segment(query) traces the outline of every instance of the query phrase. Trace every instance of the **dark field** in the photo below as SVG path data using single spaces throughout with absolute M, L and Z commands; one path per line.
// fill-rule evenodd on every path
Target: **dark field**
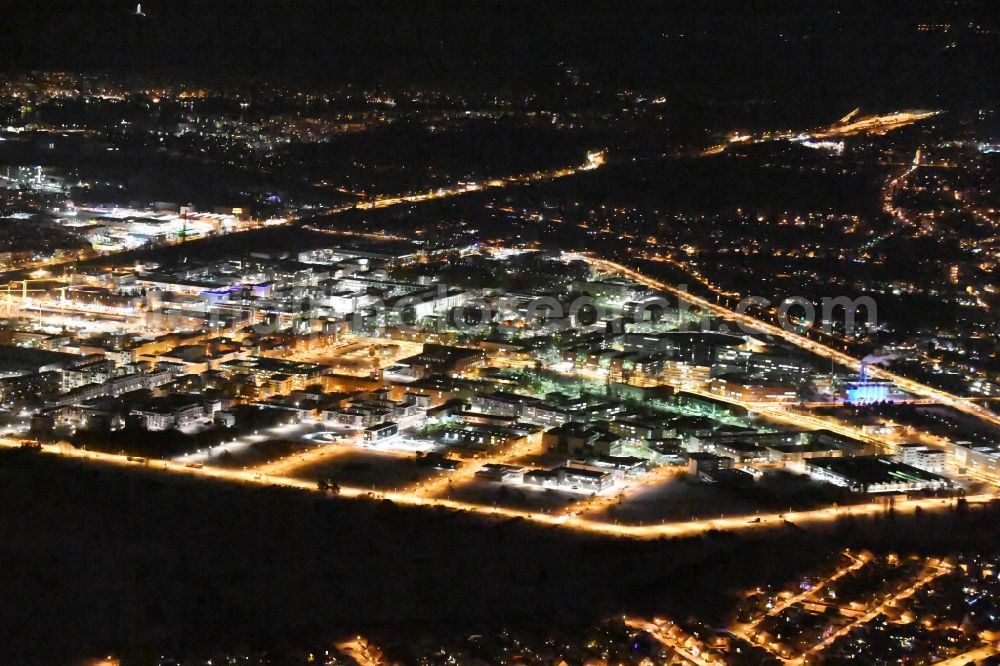
M 748 584 L 784 580 L 851 545 L 921 550 L 973 548 L 997 543 L 996 509 L 958 510 L 938 516 L 839 524 L 824 532 L 806 532 L 791 526 L 776 532 L 709 534 L 700 539 L 648 542 L 599 539 L 511 522 L 495 523 L 451 513 L 399 509 L 391 504 L 329 499 L 293 490 L 243 487 L 136 470 L 123 471 L 18 451 L 0 454 L 0 664 L 56 664 L 81 655 L 116 654 L 135 657 L 130 663 L 146 663 L 151 654 L 187 654 L 203 648 L 263 649 L 280 645 L 324 645 L 346 634 L 367 630 L 383 632 L 488 631 L 547 618 L 566 624 L 595 622 L 622 611 L 680 613 L 711 618 L 729 606 L 732 592 Z

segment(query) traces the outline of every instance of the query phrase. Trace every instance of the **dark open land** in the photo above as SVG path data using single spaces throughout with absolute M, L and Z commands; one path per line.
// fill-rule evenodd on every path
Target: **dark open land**
M 321 645 L 356 631 L 482 631 L 529 624 L 532 617 L 568 624 L 594 622 L 622 612 L 676 612 L 711 618 L 729 605 L 731 590 L 787 578 L 816 564 L 843 547 L 939 552 L 994 547 L 1000 530 L 996 507 L 953 510 L 945 514 L 844 522 L 816 532 L 788 526 L 780 530 L 733 534 L 711 533 L 699 539 L 648 541 L 613 540 L 530 526 L 519 521 L 493 522 L 449 512 L 402 509 L 387 503 L 341 500 L 280 488 L 251 488 L 135 470 L 123 471 L 19 450 L 0 454 L 0 656 L 1 663 L 52 664 L 69 655 L 114 653 L 134 657 L 138 663 L 162 650 L 178 655 L 205 648 L 262 649 L 282 644 Z

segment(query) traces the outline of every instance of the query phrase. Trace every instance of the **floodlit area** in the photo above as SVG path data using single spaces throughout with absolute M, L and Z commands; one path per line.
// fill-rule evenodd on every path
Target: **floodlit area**
M 320 364 L 330 367 L 335 373 L 363 377 L 368 376 L 391 367 L 401 359 L 419 354 L 422 349 L 422 344 L 410 341 L 369 338 L 361 338 L 318 348 L 292 352 L 284 357 L 292 360 Z
M 904 3 L 778 2 L 536 3 L 484 14 L 470 3 L 39 2 L 5 5 L 0 111 L 0 592 L 0 664 L 419 666 L 920 666 L 1000 663 L 1000 95 L 994 71 L 1000 34 L 997 0 L 936 0 Z
M 59 351 L 16 352 L 11 358 L 22 364 L 55 364 L 63 375 L 49 410 L 31 422 L 30 432 L 144 459 L 156 458 L 156 440 L 176 451 L 170 458 L 185 468 L 247 473 L 256 482 L 277 478 L 360 498 L 366 492 L 392 493 L 398 502 L 446 506 L 486 514 L 530 515 L 556 525 L 580 524 L 594 530 L 679 530 L 692 521 L 719 521 L 738 526 L 758 524 L 761 516 L 838 515 L 877 510 L 890 497 L 929 503 L 990 490 L 993 476 L 986 464 L 955 464 L 956 456 L 979 456 L 978 449 L 953 446 L 949 436 L 955 414 L 968 422 L 977 420 L 979 409 L 905 382 L 871 382 L 885 400 L 857 402 L 858 388 L 878 372 L 863 365 L 858 379 L 844 354 L 757 321 L 754 335 L 691 330 L 692 316 L 635 322 L 615 331 L 616 318 L 645 302 L 672 294 L 670 286 L 619 264 L 571 253 L 536 259 L 522 252 L 493 247 L 444 260 L 416 256 L 412 245 L 395 245 L 373 266 L 376 244 L 359 253 L 340 248 L 304 253 L 302 259 L 336 262 L 344 276 L 335 279 L 326 265 L 260 256 L 199 263 L 172 273 L 159 266 L 142 266 L 114 275 L 146 290 L 143 300 L 94 287 L 73 297 L 97 299 L 86 318 L 117 317 L 120 336 L 155 311 L 158 321 L 187 326 L 218 317 L 219 327 L 148 331 L 124 349 L 109 347 L 89 362 L 73 364 Z M 488 288 L 475 293 L 493 312 L 496 325 L 469 333 L 456 324 L 455 313 L 473 292 L 404 280 L 412 266 L 433 261 L 478 262 L 512 271 L 552 271 L 552 278 L 537 282 L 535 296 Z M 407 304 L 420 326 L 407 328 L 397 315 L 361 309 L 351 319 L 329 317 L 326 308 L 364 302 L 376 289 Z M 589 293 L 605 306 L 604 321 L 567 323 L 557 309 L 561 297 Z M 794 382 L 811 374 L 825 383 L 812 401 L 794 400 Z M 736 321 L 747 316 L 693 297 L 702 313 Z M 820 377 L 814 368 L 831 358 L 843 365 Z M 303 329 L 300 309 L 307 304 L 316 320 Z M 94 439 L 95 428 L 107 428 L 111 442 Z M 113 308 L 131 308 L 132 315 L 110 313 Z

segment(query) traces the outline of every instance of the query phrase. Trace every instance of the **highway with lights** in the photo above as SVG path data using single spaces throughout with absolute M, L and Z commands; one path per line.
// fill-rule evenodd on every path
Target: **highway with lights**
M 578 254 L 566 254 L 568 258 L 581 259 L 606 272 L 620 274 L 656 290 L 670 293 L 679 298 L 710 313 L 735 322 L 745 328 L 774 336 L 819 356 L 854 370 L 860 370 L 861 360 L 805 336 L 762 321 L 746 314 L 740 313 L 643 274 L 622 264 L 590 255 Z M 972 401 L 872 365 L 868 370 L 868 375 L 873 378 L 889 381 L 904 391 L 952 408 L 995 426 L 1000 426 L 1000 416 Z
M 530 523 L 597 535 L 638 539 L 697 536 L 713 530 L 753 530 L 783 526 L 790 523 L 796 525 L 829 523 L 845 516 L 861 517 L 878 515 L 885 512 L 885 507 L 881 502 L 849 506 L 833 506 L 821 509 L 743 516 L 668 522 L 643 525 L 633 525 L 602 522 L 564 513 L 555 514 L 471 503 L 446 498 L 432 497 L 417 492 L 377 491 L 341 485 L 334 495 L 343 499 L 385 500 L 401 506 L 424 507 L 438 507 L 479 516 L 501 519 L 519 519 Z M 236 470 L 213 467 L 199 463 L 188 463 L 91 451 L 62 444 L 30 445 L 38 454 L 52 455 L 110 466 L 227 482 L 248 486 L 280 487 L 326 494 L 312 481 L 282 476 L 267 475 L 251 470 Z M 944 510 L 953 505 L 954 499 L 921 498 L 896 501 L 894 509 L 900 516 L 920 509 L 925 511 Z M 971 505 L 994 501 L 995 493 L 983 493 L 963 498 Z M 22 440 L 0 439 L 0 446 L 11 448 L 26 448 Z

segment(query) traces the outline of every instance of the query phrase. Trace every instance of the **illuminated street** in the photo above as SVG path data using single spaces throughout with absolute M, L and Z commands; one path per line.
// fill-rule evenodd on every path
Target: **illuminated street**
M 1000 95 L 990 64 L 996 62 L 1000 19 L 992 0 L 933 0 L 882 7 L 823 0 L 756 3 L 393 3 L 140 0 L 102 3 L 35 1 L 5 10 L 0 105 L 0 640 L 0 665 L 247 666 L 845 666 L 987 663 L 1000 658 Z
M 738 530 L 768 528 L 788 523 L 803 524 L 830 522 L 844 516 L 864 517 L 884 513 L 884 506 L 876 503 L 845 507 L 832 507 L 807 511 L 793 511 L 777 514 L 698 520 L 637 526 L 604 523 L 564 514 L 554 515 L 467 503 L 443 498 L 430 497 L 419 488 L 408 492 L 374 492 L 360 488 L 341 486 L 336 496 L 348 499 L 385 499 L 404 506 L 425 507 L 439 507 L 496 518 L 517 518 L 538 524 L 613 536 L 642 539 L 693 536 L 713 530 Z M 253 471 L 229 470 L 192 463 L 180 463 L 156 459 L 130 460 L 128 456 L 100 453 L 50 445 L 42 445 L 43 453 L 119 466 L 132 467 L 252 485 L 277 486 L 317 492 L 316 483 L 284 476 L 263 475 Z M 896 513 L 905 514 L 918 508 L 930 511 L 948 509 L 953 500 L 928 498 L 899 501 L 895 505 Z M 991 493 L 964 497 L 969 504 L 992 502 L 998 496 Z M 21 447 L 21 442 L 4 439 L 0 445 L 11 448 Z
M 621 264 L 591 256 L 578 256 L 598 267 L 613 273 L 619 273 L 656 289 L 668 292 L 707 311 L 731 320 L 748 328 L 779 337 L 812 353 L 853 369 L 860 369 L 860 360 L 803 336 L 726 308 L 628 268 Z M 1000 427 L 1000 416 L 970 401 L 874 366 L 868 370 L 873 377 L 889 381 L 905 391 L 933 400 Z
M 938 577 L 950 571 L 950 566 L 943 563 L 929 565 L 926 572 L 901 590 L 883 599 L 873 608 L 850 623 L 831 633 L 796 660 L 790 663 L 802 663 L 809 657 L 823 651 L 839 639 L 848 634 L 856 627 L 866 624 L 886 611 L 886 609 L 913 595 L 918 590 L 933 581 Z

